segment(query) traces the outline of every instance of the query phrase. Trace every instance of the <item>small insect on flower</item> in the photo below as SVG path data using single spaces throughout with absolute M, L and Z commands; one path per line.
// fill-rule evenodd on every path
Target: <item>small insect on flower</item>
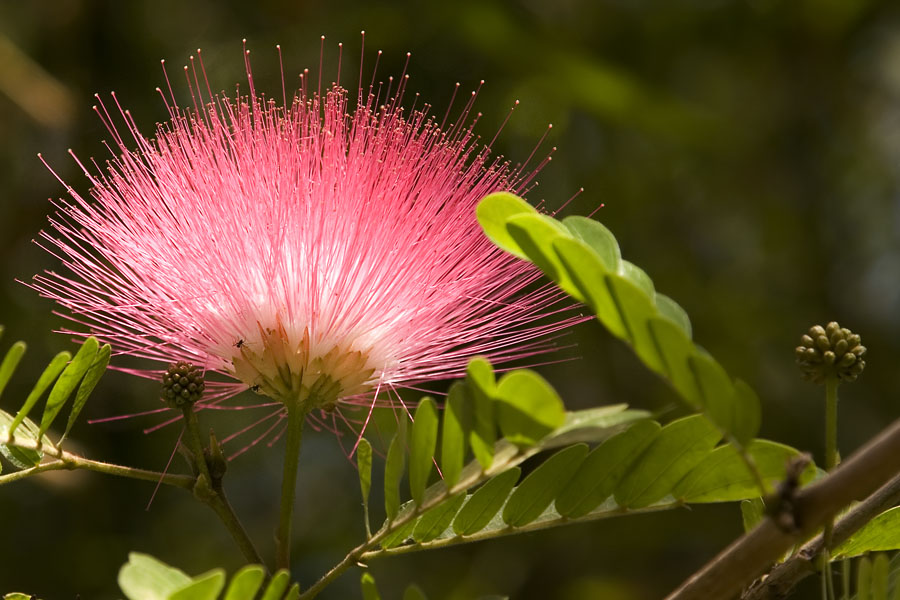
M 336 401 L 371 401 L 377 391 L 462 375 L 471 356 L 480 354 L 500 363 L 552 350 L 552 335 L 581 320 L 554 287 L 534 285 L 540 272 L 494 247 L 477 224 L 474 207 L 486 194 L 505 190 L 525 195 L 543 164 L 512 166 L 479 142 L 472 110 L 476 92 L 457 111 L 452 100 L 443 115 L 433 115 L 429 104 L 407 111 L 402 106 L 408 75 L 381 84 L 375 74 L 352 95 L 336 83 L 320 93 L 305 71 L 300 90 L 280 104 L 257 93 L 251 74 L 248 50 L 244 52 L 249 85 L 247 95 L 211 95 L 199 50 L 186 69 L 192 108 L 180 108 L 170 85 L 161 94 L 170 118 L 147 138 L 113 94 L 114 112 L 98 99 L 96 110 L 115 142 L 105 171 L 90 170 L 72 153 L 91 185 L 89 200 L 70 186 L 40 243 L 63 261 L 70 273 L 47 272 L 36 277 L 32 287 L 61 305 L 81 330 L 113 345 L 115 352 L 169 364 L 190 364 L 237 382 L 229 385 L 208 380 L 204 403 L 213 404 L 248 388 L 282 402 L 301 402 L 307 411 L 333 406 Z M 159 369 L 137 372 L 158 379 Z

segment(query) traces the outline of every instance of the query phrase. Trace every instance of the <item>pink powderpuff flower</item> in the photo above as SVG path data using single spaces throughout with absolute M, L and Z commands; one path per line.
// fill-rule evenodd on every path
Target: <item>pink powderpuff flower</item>
M 147 138 L 112 94 L 124 130 L 119 131 L 102 100 L 95 109 L 113 136 L 106 170 L 88 168 L 70 151 L 91 184 L 90 201 L 65 184 L 70 199 L 61 199 L 41 242 L 71 273 L 48 272 L 35 277 L 33 287 L 63 307 L 67 316 L 88 332 L 113 346 L 114 352 L 168 364 L 182 360 L 225 376 L 230 383 L 208 383 L 202 406 L 213 406 L 249 387 L 280 402 L 300 399 L 308 410 L 330 408 L 337 400 L 371 402 L 378 391 L 460 376 L 472 356 L 481 353 L 497 363 L 532 356 L 554 347 L 548 337 L 577 321 L 554 287 L 534 285 L 540 272 L 495 248 L 476 223 L 475 206 L 485 195 L 502 190 L 524 194 L 543 163 L 529 170 L 494 157 L 473 132 L 472 95 L 455 120 L 433 116 L 429 105 L 407 111 L 400 105 L 408 76 L 379 85 L 360 86 L 355 107 L 338 83 L 321 93 L 311 90 L 307 71 L 294 98 L 281 104 L 255 92 L 247 51 L 248 95 L 211 94 L 199 52 L 186 69 L 193 108 L 179 108 L 171 89 L 161 94 L 171 117 Z M 160 368 L 133 372 L 159 379 Z

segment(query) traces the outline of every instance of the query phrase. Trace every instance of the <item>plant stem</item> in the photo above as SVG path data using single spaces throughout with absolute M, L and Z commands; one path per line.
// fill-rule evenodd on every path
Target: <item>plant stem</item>
M 826 395 L 825 404 L 825 470 L 831 472 L 837 464 L 838 460 L 837 438 L 838 416 L 837 406 L 838 402 L 837 389 L 839 382 L 835 376 L 830 376 L 826 379 L 825 388 Z M 827 594 L 823 595 L 823 599 L 835 600 L 832 571 L 830 557 L 830 553 L 834 523 L 834 518 L 826 520 L 823 536 L 825 546 L 822 555 L 822 572 L 823 582 L 826 587 Z
M 306 414 L 300 398 L 296 397 L 286 402 L 288 419 L 281 499 L 278 526 L 276 532 L 276 569 L 290 569 L 290 561 L 292 518 L 295 498 L 297 475 L 302 438 L 302 431 Z
M 194 463 L 200 474 L 204 477 L 208 485 L 212 485 L 212 481 L 206 460 L 201 439 L 199 433 L 199 425 L 196 414 L 193 410 L 192 404 L 186 404 L 182 407 L 188 442 L 194 455 Z

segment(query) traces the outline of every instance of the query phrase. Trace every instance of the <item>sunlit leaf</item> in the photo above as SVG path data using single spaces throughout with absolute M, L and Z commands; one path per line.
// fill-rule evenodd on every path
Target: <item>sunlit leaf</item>
M 437 440 L 438 420 L 437 409 L 433 399 L 427 397 L 421 400 L 416 410 L 410 438 L 409 482 L 412 498 L 417 504 L 421 504 L 424 492 L 432 469 Z
M 663 294 L 655 293 L 655 304 L 659 312 L 662 316 L 678 326 L 689 340 L 692 336 L 692 326 L 688 315 L 684 309 L 671 298 Z
M 520 469 L 516 467 L 500 474 L 488 481 L 473 493 L 457 515 L 452 524 L 453 530 L 459 535 L 470 535 L 484 528 L 501 508 L 512 490 L 521 473 Z
M 40 427 L 41 435 L 47 431 L 66 402 L 79 384 L 97 357 L 99 346 L 97 339 L 92 336 L 86 339 L 73 358 L 65 368 L 50 391 L 41 420 Z
M 655 306 L 655 301 L 656 293 L 652 280 L 646 272 L 635 264 L 625 260 L 620 260 L 618 273 L 641 290 L 651 304 Z
M 630 339 L 635 351 L 648 368 L 658 373 L 665 374 L 665 370 L 658 350 L 651 335 L 648 323 L 651 318 L 659 316 L 652 298 L 632 280 L 620 275 L 611 274 L 606 276 L 606 282 L 620 314 L 627 327 Z
M 520 527 L 526 525 L 538 517 L 546 509 L 575 473 L 588 453 L 588 445 L 578 444 L 559 451 L 549 458 L 528 475 L 510 496 L 504 508 L 502 517 L 505 522 L 514 527 Z
M 568 216 L 561 222 L 574 237 L 583 242 L 593 250 L 609 272 L 618 272 L 621 256 L 621 252 L 617 241 L 611 231 L 598 221 L 587 217 L 579 216 Z
M 504 437 L 513 443 L 521 445 L 532 445 L 563 424 L 565 420 L 565 407 L 555 390 L 536 372 L 525 370 L 517 370 L 506 374 L 500 380 L 497 386 L 496 399 L 497 418 Z
M 356 453 L 358 470 L 360 482 L 362 498 L 364 506 L 368 504 L 371 485 L 372 463 L 372 457 L 373 453 L 371 445 L 366 438 L 361 438 L 357 447 Z
M 852 557 L 870 552 L 895 550 L 900 549 L 900 507 L 896 507 L 883 512 L 869 522 L 833 551 L 833 557 Z
M 260 600 L 282 600 L 290 584 L 290 574 L 287 570 L 283 569 L 275 573 L 265 590 Z
M 381 600 L 381 597 L 376 586 L 374 578 L 369 572 L 364 572 L 361 578 L 360 582 L 363 600 Z
M 489 468 L 492 462 L 496 435 L 495 410 L 493 398 L 496 386 L 493 369 L 489 361 L 482 357 L 475 357 L 468 363 L 466 382 L 472 404 L 473 422 L 470 434 L 470 444 L 476 458 L 485 470 Z
M 77 390 L 76 397 L 71 410 L 63 437 L 67 437 L 76 421 L 88 398 L 93 391 L 108 367 L 112 347 L 108 344 L 104 344 L 97 353 L 94 359 Z
M 227 589 L 224 600 L 243 600 L 255 597 L 263 582 L 265 575 L 264 569 L 258 565 L 247 565 L 239 570 L 232 578 Z
M 13 444 L 0 444 L 0 453 L 15 466 L 20 469 L 26 469 L 39 465 L 44 454 L 40 450 L 36 450 L 19 447 Z M 45 436 L 39 436 L 39 430 L 36 424 L 26 417 L 16 431 L 13 438 L 27 440 L 36 444 L 40 438 L 42 445 L 52 446 L 52 442 Z M 5 437 L 10 431 L 14 418 L 4 411 L 0 410 L 0 436 Z
M 508 219 L 507 228 L 511 236 L 530 261 L 538 267 L 542 272 L 562 289 L 583 303 L 586 299 L 581 296 L 578 288 L 569 276 L 568 271 L 561 262 L 554 249 L 553 242 L 560 237 L 567 238 L 571 237 L 567 229 L 554 219 L 546 215 L 534 213 L 516 215 Z
M 752 499 L 744 500 L 740 503 L 743 527 L 745 532 L 749 532 L 757 526 L 761 522 L 765 515 L 765 504 L 761 498 L 754 498 Z
M 169 596 L 169 600 L 216 600 L 224 587 L 226 578 L 224 571 L 220 569 L 217 569 L 193 578 L 191 583 L 180 589 Z
M 0 366 L 0 396 L 2 394 L 11 377 L 25 352 L 27 347 L 25 342 L 18 341 L 7 352 Z
M 701 414 L 680 419 L 666 425 L 640 457 L 634 468 L 625 475 L 614 493 L 617 502 L 623 507 L 638 508 L 650 505 L 671 492 L 675 484 L 706 457 L 721 437 L 720 432 Z
M 496 245 L 506 251 L 521 258 L 525 258 L 524 254 L 507 230 L 507 222 L 513 215 L 535 213 L 535 209 L 524 200 L 508 192 L 499 192 L 491 194 L 480 201 L 476 209 L 477 220 L 487 236 Z
M 735 416 L 731 432 L 736 440 L 740 443 L 746 445 L 758 434 L 761 423 L 761 412 L 760 401 L 754 390 L 743 380 L 737 379 L 733 382 L 735 394 L 733 399 L 735 404 L 734 412 Z
M 129 561 L 120 570 L 118 576 L 118 585 L 128 600 L 167 600 L 169 596 L 185 586 L 191 584 L 191 578 L 183 572 L 167 565 L 149 555 L 132 552 L 129 556 Z
M 412 534 L 415 541 L 422 543 L 430 541 L 436 538 L 444 532 L 451 524 L 453 520 L 466 498 L 465 494 L 461 493 L 448 500 L 441 503 L 425 512 L 418 520 Z
M 689 364 L 695 375 L 701 395 L 704 411 L 715 424 L 726 431 L 730 431 L 734 428 L 736 414 L 735 407 L 735 393 L 732 381 L 721 365 L 706 353 L 695 353 L 689 359 Z
M 68 352 L 61 352 L 54 357 L 49 365 L 45 369 L 26 399 L 24 404 L 9 427 L 9 432 L 14 432 L 17 427 L 28 415 L 31 410 L 47 388 L 49 387 L 66 366 L 72 355 Z
M 561 515 L 572 518 L 577 518 L 587 514 L 593 510 L 609 497 L 634 462 L 656 437 L 662 429 L 658 422 L 648 420 L 636 423 L 628 429 L 610 438 L 592 451 L 557 497 L 555 505 L 557 510 Z

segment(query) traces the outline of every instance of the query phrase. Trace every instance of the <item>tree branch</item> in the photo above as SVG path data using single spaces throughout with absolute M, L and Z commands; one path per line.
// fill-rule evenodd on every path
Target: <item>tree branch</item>
M 796 528 L 789 530 L 781 529 L 771 517 L 765 519 L 754 529 L 738 539 L 668 596 L 666 600 L 699 600 L 732 598 L 795 544 L 801 541 L 823 526 L 826 521 L 852 502 L 866 498 L 900 471 L 900 420 L 896 420 L 891 426 L 865 445 L 826 477 L 801 490 L 793 500 L 792 518 Z

